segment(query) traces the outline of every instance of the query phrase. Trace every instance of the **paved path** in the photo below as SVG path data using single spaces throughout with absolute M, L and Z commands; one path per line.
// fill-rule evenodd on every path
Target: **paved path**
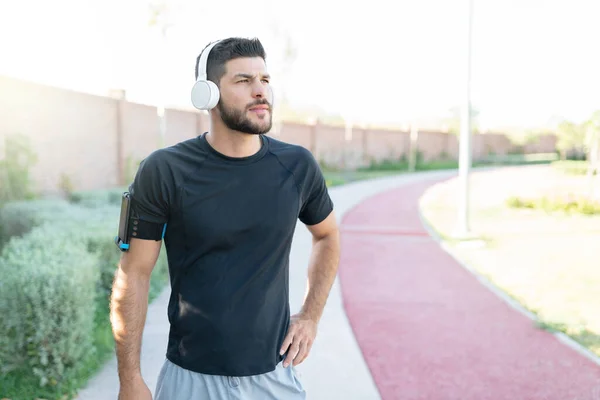
M 335 399 L 354 400 L 378 400 L 380 396 L 354 337 L 344 310 L 339 283 L 336 279 L 319 328 L 319 333 L 310 356 L 298 369 L 310 400 L 331 400 Z M 142 348 L 142 373 L 151 390 L 154 390 L 158 373 L 164 359 L 168 330 L 166 311 L 170 290 L 165 290 L 149 307 Z M 336 206 L 337 217 L 340 221 L 349 210 L 372 195 L 415 182 L 443 177 L 453 176 L 454 172 L 432 172 L 393 177 L 355 183 L 332 189 L 331 194 Z M 300 222 L 293 243 L 290 259 L 290 291 L 292 312 L 299 309 L 306 288 L 306 269 L 310 252 L 311 242 L 307 229 Z M 79 395 L 78 400 L 108 400 L 117 398 L 118 388 L 118 380 L 116 370 L 116 361 L 113 357 Z M 343 252 L 350 251 L 346 247 Z
M 431 182 L 414 182 L 372 197 L 345 214 L 342 225 L 342 256 L 339 273 L 346 311 L 357 340 L 383 400 L 600 400 L 600 366 L 565 344 L 548 332 L 535 328 L 533 322 L 483 285 L 474 275 L 461 266 L 428 234 L 419 217 L 418 199 Z

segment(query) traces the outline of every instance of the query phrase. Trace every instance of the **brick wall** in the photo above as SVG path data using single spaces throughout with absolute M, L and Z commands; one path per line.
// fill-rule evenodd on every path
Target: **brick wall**
M 159 121 L 154 107 L 130 102 L 114 97 L 101 97 L 32 83 L 0 76 L 0 144 L 8 134 L 23 134 L 29 138 L 38 160 L 32 171 L 32 176 L 39 191 L 52 193 L 58 190 L 61 176 L 68 177 L 76 189 L 86 190 L 107 188 L 122 184 L 132 172 L 132 166 L 161 145 Z M 349 135 L 343 127 L 313 124 L 284 123 L 270 134 L 280 140 L 301 145 L 311 150 L 318 160 L 327 164 L 351 168 L 386 159 L 396 159 L 408 154 L 410 147 L 410 132 L 354 128 Z M 193 110 L 168 109 L 165 114 L 167 123 L 164 145 L 168 146 L 195 136 L 208 129 L 208 115 Z M 458 155 L 458 141 L 456 136 L 442 132 L 424 131 L 418 133 L 417 147 L 426 161 L 446 156 L 456 159 Z M 505 154 L 515 147 L 502 133 L 473 136 L 473 158 L 478 159 L 490 153 Z M 531 152 L 554 152 L 556 137 L 549 135 L 540 138 L 539 142 L 526 145 L 524 151 Z

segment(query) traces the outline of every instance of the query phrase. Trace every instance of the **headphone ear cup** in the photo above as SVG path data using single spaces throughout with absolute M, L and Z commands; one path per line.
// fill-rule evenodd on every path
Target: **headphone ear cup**
M 194 107 L 200 110 L 210 110 L 215 107 L 218 103 L 220 98 L 220 93 L 218 88 L 214 82 L 206 80 L 197 80 L 192 88 L 191 95 L 191 101 Z

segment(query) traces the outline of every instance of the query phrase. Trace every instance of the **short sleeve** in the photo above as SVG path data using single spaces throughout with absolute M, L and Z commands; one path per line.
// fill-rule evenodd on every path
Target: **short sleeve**
M 133 182 L 129 187 L 129 191 L 132 201 L 132 209 L 141 220 L 157 223 L 166 223 L 169 217 L 173 195 L 173 177 L 169 170 L 168 164 L 158 152 L 154 152 L 141 162 Z
M 334 206 L 329 194 L 325 179 L 320 167 L 310 151 L 306 151 L 307 155 L 308 167 L 306 170 L 306 176 L 301 180 L 304 184 L 302 190 L 302 197 L 303 201 L 299 216 L 300 221 L 307 225 L 314 225 L 319 223 L 329 216 L 333 210 Z

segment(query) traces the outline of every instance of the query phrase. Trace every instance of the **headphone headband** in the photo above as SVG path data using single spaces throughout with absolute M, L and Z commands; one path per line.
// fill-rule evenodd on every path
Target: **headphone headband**
M 198 80 L 207 80 L 207 63 L 209 54 L 213 47 L 221 41 L 219 40 L 216 41 L 208 45 L 201 55 L 198 67 Z

